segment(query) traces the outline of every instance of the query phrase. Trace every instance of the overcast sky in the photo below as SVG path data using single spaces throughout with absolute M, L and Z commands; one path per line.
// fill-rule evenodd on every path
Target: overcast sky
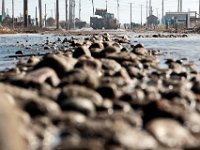
M 146 0 L 119 0 L 120 8 L 119 6 L 120 14 L 120 22 L 123 23 L 129 23 L 130 21 L 130 3 L 133 3 L 133 22 L 135 22 L 140 23 L 141 19 L 141 5 L 143 5 L 143 22 L 145 21 L 146 15 Z M 82 10 L 81 15 L 81 19 L 85 21 L 89 22 L 90 18 L 91 15 L 92 17 L 92 4 L 91 0 L 81 0 L 82 4 L 81 8 Z M 183 11 L 188 11 L 188 9 L 193 10 L 198 12 L 199 6 L 199 0 L 183 0 Z M 53 16 L 54 18 L 55 14 L 55 4 L 56 0 L 44 0 L 42 1 L 43 5 L 43 16 L 44 14 L 44 6 L 46 2 L 47 8 L 47 17 Z M 160 19 L 162 12 L 161 14 L 162 6 L 161 8 L 162 0 L 152 0 L 153 14 L 159 17 Z M 177 6 L 178 0 L 165 0 L 165 12 L 168 11 L 177 11 Z M 107 0 L 108 2 L 108 11 L 115 14 L 115 17 L 117 17 L 117 0 Z M 23 0 L 14 0 L 15 5 L 15 16 L 19 16 L 21 12 L 22 15 L 23 13 Z M 34 17 L 35 17 L 35 7 L 38 6 L 38 0 L 28 0 L 29 2 L 29 14 Z M 59 0 L 60 14 L 60 20 L 64 20 L 65 18 L 65 0 Z M 96 8 L 106 8 L 106 0 L 94 0 L 95 9 Z M 11 6 L 12 0 L 5 0 L 5 4 L 7 9 L 7 11 L 10 15 L 12 12 Z M 78 17 L 78 14 L 79 0 L 76 0 L 76 17 Z M 1 7 L 1 3 L 0 4 Z

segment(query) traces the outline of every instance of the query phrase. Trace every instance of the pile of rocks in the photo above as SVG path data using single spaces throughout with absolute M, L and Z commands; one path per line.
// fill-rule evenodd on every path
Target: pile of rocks
M 150 35 L 152 34 L 146 35 L 138 35 L 137 38 L 186 38 L 189 36 L 186 34 L 163 34 L 157 33 L 159 34 L 154 34 Z
M 25 62 L 19 62 L 16 68 L 0 73 L 0 108 L 0 149 L 13 150 L 63 150 L 81 150 L 85 149 L 92 150 L 104 150 L 153 149 L 200 149 L 200 77 L 198 72 L 190 65 L 184 63 L 183 60 L 167 60 L 168 69 L 160 69 L 159 66 L 158 52 L 146 50 L 142 44 L 134 45 L 130 45 L 128 39 L 124 37 L 112 39 L 108 33 L 103 35 L 84 39 L 66 39 L 62 42 L 64 49 L 52 54 L 48 54 L 41 59 L 36 57 L 31 57 Z

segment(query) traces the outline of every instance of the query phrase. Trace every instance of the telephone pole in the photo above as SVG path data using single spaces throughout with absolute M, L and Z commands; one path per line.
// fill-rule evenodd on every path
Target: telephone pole
M 2 19 L 6 18 L 5 17 L 5 2 L 6 1 L 2 0 Z
M 44 16 L 45 24 L 45 28 L 47 25 L 46 26 L 47 21 L 46 23 L 47 18 L 47 14 L 46 7 L 46 3 L 45 6 L 45 18 Z
M 108 10 L 107 7 L 108 9 L 107 4 L 107 0 L 106 1 L 106 11 Z
M 56 28 L 59 29 L 59 0 L 56 0 Z
M 40 25 L 39 25 L 41 29 L 43 25 L 42 22 L 42 0 L 40 0 L 38 1 L 39 9 L 39 19 Z
M 119 15 L 119 0 L 117 0 L 117 12 L 118 22 L 120 20 Z
M 199 19 L 200 17 L 200 0 L 199 1 Z
M 142 19 L 143 19 L 142 15 L 143 17 L 143 5 L 141 5 L 141 29 L 143 25 Z
M 178 7 L 177 12 L 180 12 L 180 0 L 178 0 Z
M 28 25 L 28 0 L 24 0 L 24 27 L 27 27 Z
M 68 0 L 65 0 L 66 8 L 66 28 L 68 31 L 69 27 L 68 16 Z
M 182 0 L 180 0 L 180 12 L 182 12 Z
M 38 28 L 38 18 L 37 11 L 37 7 L 35 7 L 35 19 L 36 25 Z
M 12 28 L 14 28 L 14 0 L 12 0 Z
M 162 0 L 162 18 L 161 21 L 162 19 L 162 24 L 164 24 L 164 0 Z
M 148 17 L 148 0 L 146 0 L 146 25 L 147 27 Z
M 152 14 L 152 7 L 151 0 L 149 0 L 149 16 L 153 15 Z
M 132 3 L 130 3 L 130 26 L 132 30 Z
M 79 20 L 81 20 L 81 0 L 79 0 Z

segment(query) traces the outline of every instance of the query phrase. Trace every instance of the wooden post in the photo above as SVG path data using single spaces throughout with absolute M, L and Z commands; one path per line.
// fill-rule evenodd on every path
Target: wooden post
M 14 28 L 14 0 L 12 0 L 12 28 Z
M 132 30 L 132 3 L 130 3 L 130 27 Z
M 69 29 L 69 25 L 68 14 L 68 0 L 65 1 L 66 9 L 66 29 L 68 30 Z
M 141 29 L 143 25 L 143 23 L 142 18 L 143 20 L 142 16 L 143 18 L 143 5 L 141 5 Z
M 27 27 L 28 25 L 28 0 L 24 0 L 24 27 Z
M 46 26 L 47 15 L 46 8 L 46 3 L 45 6 L 45 19 L 44 17 L 45 23 L 45 28 Z
M 39 25 L 41 29 L 43 25 L 42 20 L 42 0 L 37 1 L 39 2 L 39 23 L 40 21 Z
M 59 0 L 56 0 L 56 28 L 59 29 Z

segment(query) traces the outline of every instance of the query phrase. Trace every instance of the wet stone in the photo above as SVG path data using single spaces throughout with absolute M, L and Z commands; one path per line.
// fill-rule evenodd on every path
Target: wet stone
M 109 46 L 107 47 L 101 51 L 101 55 L 104 57 L 108 57 L 106 56 L 113 53 L 119 53 L 120 51 L 121 50 L 117 47 L 111 46 Z
M 63 55 L 49 55 L 40 62 L 34 67 L 36 69 L 44 67 L 49 67 L 53 69 L 57 74 L 59 78 L 62 78 L 65 72 L 68 71 L 72 70 L 73 69 L 75 64 L 76 64 L 77 60 L 72 58 L 61 56 Z
M 88 48 L 84 46 L 80 47 L 79 47 L 76 49 L 75 50 L 73 54 L 74 59 L 75 58 L 78 58 L 82 56 L 92 57 L 91 56 L 91 54 Z
M 134 50 L 133 48 L 132 52 L 138 55 L 145 55 L 149 52 L 144 48 L 144 45 L 142 44 L 136 44 L 138 45 L 134 46 Z
M 14 98 L 10 95 L 6 93 L 1 93 L 0 104 L 0 144 L 0 149 L 12 150 L 17 149 L 24 150 L 28 148 L 28 146 L 23 138 L 22 133 L 20 129 L 20 127 L 22 124 L 20 121 L 19 117 L 20 113 L 19 114 L 18 109 L 16 106 L 14 102 Z M 15 141 L 12 141 L 13 139 Z M 10 140 L 11 138 L 12 140 Z
M 59 87 L 63 87 L 70 84 L 74 84 L 86 86 L 90 88 L 95 89 L 99 86 L 99 78 L 96 72 L 88 68 L 89 69 L 84 68 L 86 69 L 75 69 L 69 72 L 65 73 L 65 74 L 59 85 Z
M 60 103 L 64 100 L 71 97 L 80 97 L 85 98 L 91 100 L 91 102 L 98 106 L 99 105 L 101 105 L 103 100 L 101 95 L 99 94 L 95 91 L 91 89 L 87 88 L 83 86 L 77 85 L 71 85 L 64 87 L 62 90 L 58 99 L 58 103 Z
M 105 98 L 115 99 L 117 96 L 117 87 L 115 85 L 109 84 L 111 85 L 104 85 L 100 86 L 97 90 L 98 93 L 101 94 L 102 97 Z
M 100 71 L 102 67 L 102 65 L 100 61 L 95 59 L 86 59 L 82 58 L 84 59 L 79 59 L 77 63 L 76 63 L 74 67 L 77 68 L 82 68 L 82 69 L 86 68 L 90 68 L 96 71 Z
M 60 82 L 60 80 L 54 70 L 50 68 L 42 68 L 37 70 L 36 70 L 29 73 L 25 76 L 25 78 L 31 80 L 41 83 L 48 82 L 49 84 L 53 86 L 57 86 Z
M 153 134 L 160 143 L 167 147 L 172 148 L 177 148 L 192 147 L 196 145 L 197 145 L 198 142 L 195 139 L 190 133 L 190 132 L 178 123 L 177 121 L 169 119 L 156 119 L 158 120 L 154 120 L 147 125 L 147 129 Z
M 113 60 L 105 59 L 101 59 L 102 64 L 102 68 L 105 72 L 105 74 L 111 75 L 111 76 L 115 74 L 115 73 L 120 71 L 121 69 L 121 65 L 115 61 Z
M 130 61 L 130 63 L 134 61 L 137 57 L 136 55 L 130 52 L 123 52 L 125 51 L 118 53 L 112 53 L 107 55 L 106 58 L 115 60 L 116 61 L 120 63 L 121 63 L 125 61 Z
M 95 114 L 95 109 L 94 105 L 91 100 L 81 97 L 73 97 L 65 99 L 60 103 L 60 105 L 62 110 L 65 111 L 76 111 L 84 114 L 88 116 L 94 116 Z
M 40 101 L 32 100 L 27 101 L 24 105 L 24 110 L 32 117 L 45 116 L 52 117 L 57 115 L 60 114 L 60 109 L 59 107 L 55 102 L 46 100 Z

